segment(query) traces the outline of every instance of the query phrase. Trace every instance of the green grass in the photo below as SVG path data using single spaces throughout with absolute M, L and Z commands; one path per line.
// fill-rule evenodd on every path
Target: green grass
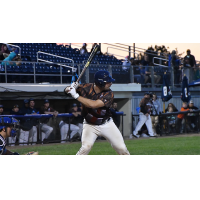
M 200 136 L 189 136 L 187 137 L 175 137 L 161 138 L 163 137 L 158 138 L 142 139 L 126 140 L 125 142 L 128 149 L 131 155 L 200 155 Z M 44 145 L 28 146 L 23 148 L 17 146 L 12 148 L 8 147 L 11 151 L 15 151 L 21 154 L 24 154 L 30 151 L 38 151 L 40 155 L 75 155 L 81 146 L 81 143 L 68 143 L 64 144 L 52 144 Z M 96 142 L 91 150 L 90 155 L 116 155 L 116 153 L 111 146 L 106 140 L 101 142 Z

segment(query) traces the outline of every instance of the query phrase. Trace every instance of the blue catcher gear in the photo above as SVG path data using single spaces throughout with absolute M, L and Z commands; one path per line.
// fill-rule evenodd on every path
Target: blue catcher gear
M 12 129 L 10 135 L 11 137 L 15 137 L 16 135 L 16 133 L 19 129 L 19 121 L 14 118 L 4 117 L 0 117 L 0 129 L 6 128 L 5 129 L 8 127 L 11 127 Z
M 108 71 L 104 70 L 99 70 L 101 71 L 96 72 L 95 77 L 94 75 L 95 84 L 100 87 L 104 87 L 106 83 L 111 83 L 115 81 L 115 79 L 113 79 Z

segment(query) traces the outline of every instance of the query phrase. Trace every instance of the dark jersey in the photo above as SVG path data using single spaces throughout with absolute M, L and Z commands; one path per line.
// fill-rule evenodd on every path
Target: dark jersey
M 4 153 L 6 145 L 6 140 L 2 137 L 4 136 L 0 135 L 0 155 L 2 155 Z
M 75 124 L 82 123 L 83 123 L 83 119 L 82 115 L 78 115 L 77 117 L 73 116 L 71 119 L 71 123 L 77 125 Z M 73 107 L 72 110 L 71 108 L 69 112 L 71 113 L 74 113 L 81 112 L 81 110 L 74 111 Z
M 54 109 L 50 107 L 46 109 L 43 105 L 40 110 L 40 114 L 45 114 L 45 112 L 54 112 Z M 46 123 L 44 124 L 48 123 L 49 119 L 50 118 L 41 118 L 40 121 L 42 123 Z
M 99 108 L 95 109 L 84 107 L 86 106 L 82 105 L 82 115 L 88 123 L 96 125 L 100 125 L 101 124 L 107 119 L 112 116 L 111 112 L 110 111 L 110 107 L 113 101 L 114 97 L 112 90 L 103 91 L 100 93 L 96 94 L 95 90 L 94 89 L 94 84 L 88 83 L 84 84 L 82 84 L 78 87 L 77 91 L 79 94 L 81 96 L 88 99 L 95 100 L 101 100 L 104 104 L 106 106 Z

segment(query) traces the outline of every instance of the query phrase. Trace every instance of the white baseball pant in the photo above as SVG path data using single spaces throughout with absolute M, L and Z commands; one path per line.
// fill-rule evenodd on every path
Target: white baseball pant
M 29 137 L 29 131 L 25 131 L 21 129 L 20 128 L 19 142 L 20 143 L 19 146 L 23 146 L 27 145 Z
M 32 143 L 32 145 L 35 145 L 37 141 L 37 127 L 35 126 L 33 126 L 31 130 L 29 132 L 29 143 Z
M 144 124 L 145 123 L 147 127 L 148 133 L 150 136 L 154 136 L 154 133 L 152 127 L 152 123 L 150 115 L 148 115 L 148 117 L 142 113 L 139 113 L 139 121 L 134 131 L 133 130 L 133 135 L 137 135 L 138 134 L 138 130 L 139 132 Z
M 15 137 L 10 137 L 8 138 L 9 146 L 15 146 L 16 139 L 16 135 Z
M 48 138 L 52 132 L 53 131 L 53 127 L 49 126 L 46 124 L 40 124 L 41 131 L 41 135 L 40 138 L 43 143 L 43 140 Z
M 65 123 L 63 125 L 63 121 L 61 121 L 59 125 L 61 125 L 60 128 L 61 140 L 65 140 L 67 139 L 67 135 L 69 130 L 69 124 Z M 70 124 L 70 131 L 72 131 L 70 135 L 70 139 L 73 138 L 74 135 L 79 131 L 79 127 L 73 124 Z M 67 141 L 61 141 L 61 143 L 65 143 Z
M 88 155 L 94 143 L 98 136 L 101 136 L 105 138 L 109 141 L 111 145 L 119 155 L 130 155 L 129 151 L 127 149 L 122 136 L 119 130 L 116 126 L 112 119 L 109 120 L 109 121 L 104 124 L 100 125 L 93 125 L 89 124 L 84 120 L 83 126 L 82 139 L 82 146 L 76 155 Z
M 83 123 L 78 123 L 79 130 L 78 133 L 80 136 L 81 137 L 82 137 L 83 125 Z

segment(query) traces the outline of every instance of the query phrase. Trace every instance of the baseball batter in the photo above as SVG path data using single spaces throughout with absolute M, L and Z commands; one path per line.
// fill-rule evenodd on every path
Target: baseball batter
M 130 155 L 127 149 L 122 136 L 119 130 L 114 123 L 111 117 L 110 107 L 112 103 L 114 98 L 114 94 L 110 88 L 112 84 L 115 80 L 111 77 L 108 71 L 101 70 L 96 73 L 94 79 L 95 77 L 95 84 L 89 83 L 78 85 L 78 83 L 74 83 L 69 87 L 65 88 L 65 93 L 70 94 L 73 98 L 78 100 L 82 105 L 83 109 L 82 110 L 82 114 L 84 118 L 82 137 L 82 146 L 76 155 L 87 155 L 90 151 L 94 143 L 98 136 L 101 136 L 107 139 L 119 155 Z

